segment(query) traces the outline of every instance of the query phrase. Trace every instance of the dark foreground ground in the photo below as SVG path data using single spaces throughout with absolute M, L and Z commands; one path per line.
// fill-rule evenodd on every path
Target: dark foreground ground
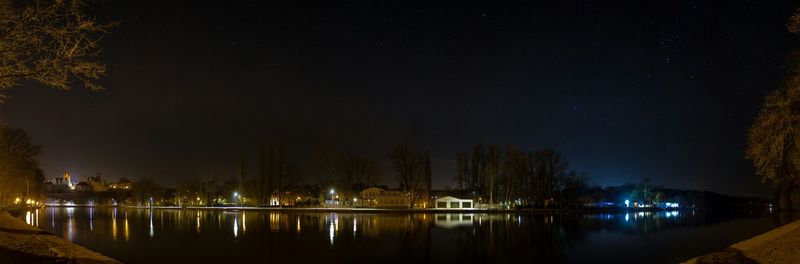
M 112 259 L 65 240 L 57 236 L 28 225 L 4 211 L 0 211 L 0 263 L 12 264 L 21 263 L 121 263 Z
M 800 221 L 796 221 L 760 235 L 733 245 L 725 250 L 704 255 L 688 261 L 687 263 L 750 263 L 800 263 Z

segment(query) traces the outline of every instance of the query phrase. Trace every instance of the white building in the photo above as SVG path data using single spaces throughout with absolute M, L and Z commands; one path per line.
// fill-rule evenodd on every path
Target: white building
M 435 209 L 474 209 L 474 203 L 472 199 L 461 199 L 450 196 L 445 196 L 447 197 L 442 197 L 435 200 Z

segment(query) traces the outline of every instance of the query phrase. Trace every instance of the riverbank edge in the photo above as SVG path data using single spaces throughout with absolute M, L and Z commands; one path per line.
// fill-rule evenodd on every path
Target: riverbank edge
M 743 241 L 734 244 L 723 250 L 702 255 L 695 257 L 683 263 L 687 264 L 710 263 L 728 263 L 732 262 L 741 263 L 759 263 L 757 259 L 752 259 L 750 255 L 756 250 L 760 250 L 764 248 L 775 247 L 777 243 L 773 242 L 783 239 L 787 234 L 800 231 L 800 220 L 795 221 L 784 225 Z M 797 255 L 795 259 L 800 259 Z
M 7 210 L 0 209 L 0 253 L 0 262 L 5 263 L 64 263 L 117 264 L 121 262 L 64 239 L 58 236 L 33 226 L 28 225 L 20 219 L 11 215 Z
M 70 207 L 98 207 L 134 209 L 154 209 L 177 210 L 183 209 L 198 210 L 225 211 L 265 211 L 288 212 L 316 212 L 339 213 L 491 213 L 547 214 L 569 214 L 592 213 L 622 213 L 645 212 L 676 211 L 685 211 L 698 210 L 694 208 L 678 208 L 674 209 L 652 208 L 583 208 L 561 209 L 486 209 L 482 208 L 468 209 L 445 209 L 429 208 L 403 209 L 381 208 L 347 208 L 325 207 L 204 207 L 188 206 L 184 207 L 172 206 L 83 206 L 79 205 L 75 206 L 55 206 L 49 205 L 44 208 L 55 207 L 55 208 Z

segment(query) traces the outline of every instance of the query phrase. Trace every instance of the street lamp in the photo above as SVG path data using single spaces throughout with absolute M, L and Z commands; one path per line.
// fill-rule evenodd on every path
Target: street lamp
M 234 192 L 233 194 L 235 202 L 236 207 L 237 206 L 239 205 L 238 192 Z
M 330 190 L 331 200 L 331 205 L 335 205 L 334 197 L 335 191 L 332 187 Z

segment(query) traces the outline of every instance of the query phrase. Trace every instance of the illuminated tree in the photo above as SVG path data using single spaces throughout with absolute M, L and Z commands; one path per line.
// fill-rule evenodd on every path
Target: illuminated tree
M 103 88 L 96 81 L 105 74 L 105 66 L 94 60 L 100 51 L 99 42 L 116 23 L 100 23 L 84 14 L 82 8 L 87 5 L 81 0 L 46 0 L 24 1 L 0 0 L 0 99 L 3 99 L 2 94 L 6 89 L 19 85 L 21 80 L 35 81 L 47 86 L 65 90 L 70 89 L 72 81 L 77 81 L 90 90 L 99 90 Z
M 800 167 L 800 129 L 800 75 L 789 76 L 782 88 L 775 91 L 766 97 L 763 106 L 749 132 L 748 145 L 746 156 L 753 162 L 757 174 L 763 177 L 763 180 L 779 184 L 791 183 L 800 180 L 800 174 L 798 174 Z
M 792 195 L 800 181 L 800 53 L 796 52 L 788 57 L 790 67 L 787 76 L 781 86 L 767 96 L 755 121 L 748 131 L 748 143 L 745 156 L 752 161 L 757 175 L 761 176 L 763 181 L 771 183 L 777 187 L 779 206 L 785 209 L 792 208 Z M 800 9 L 790 18 L 787 26 L 788 30 L 795 34 L 800 34 Z

